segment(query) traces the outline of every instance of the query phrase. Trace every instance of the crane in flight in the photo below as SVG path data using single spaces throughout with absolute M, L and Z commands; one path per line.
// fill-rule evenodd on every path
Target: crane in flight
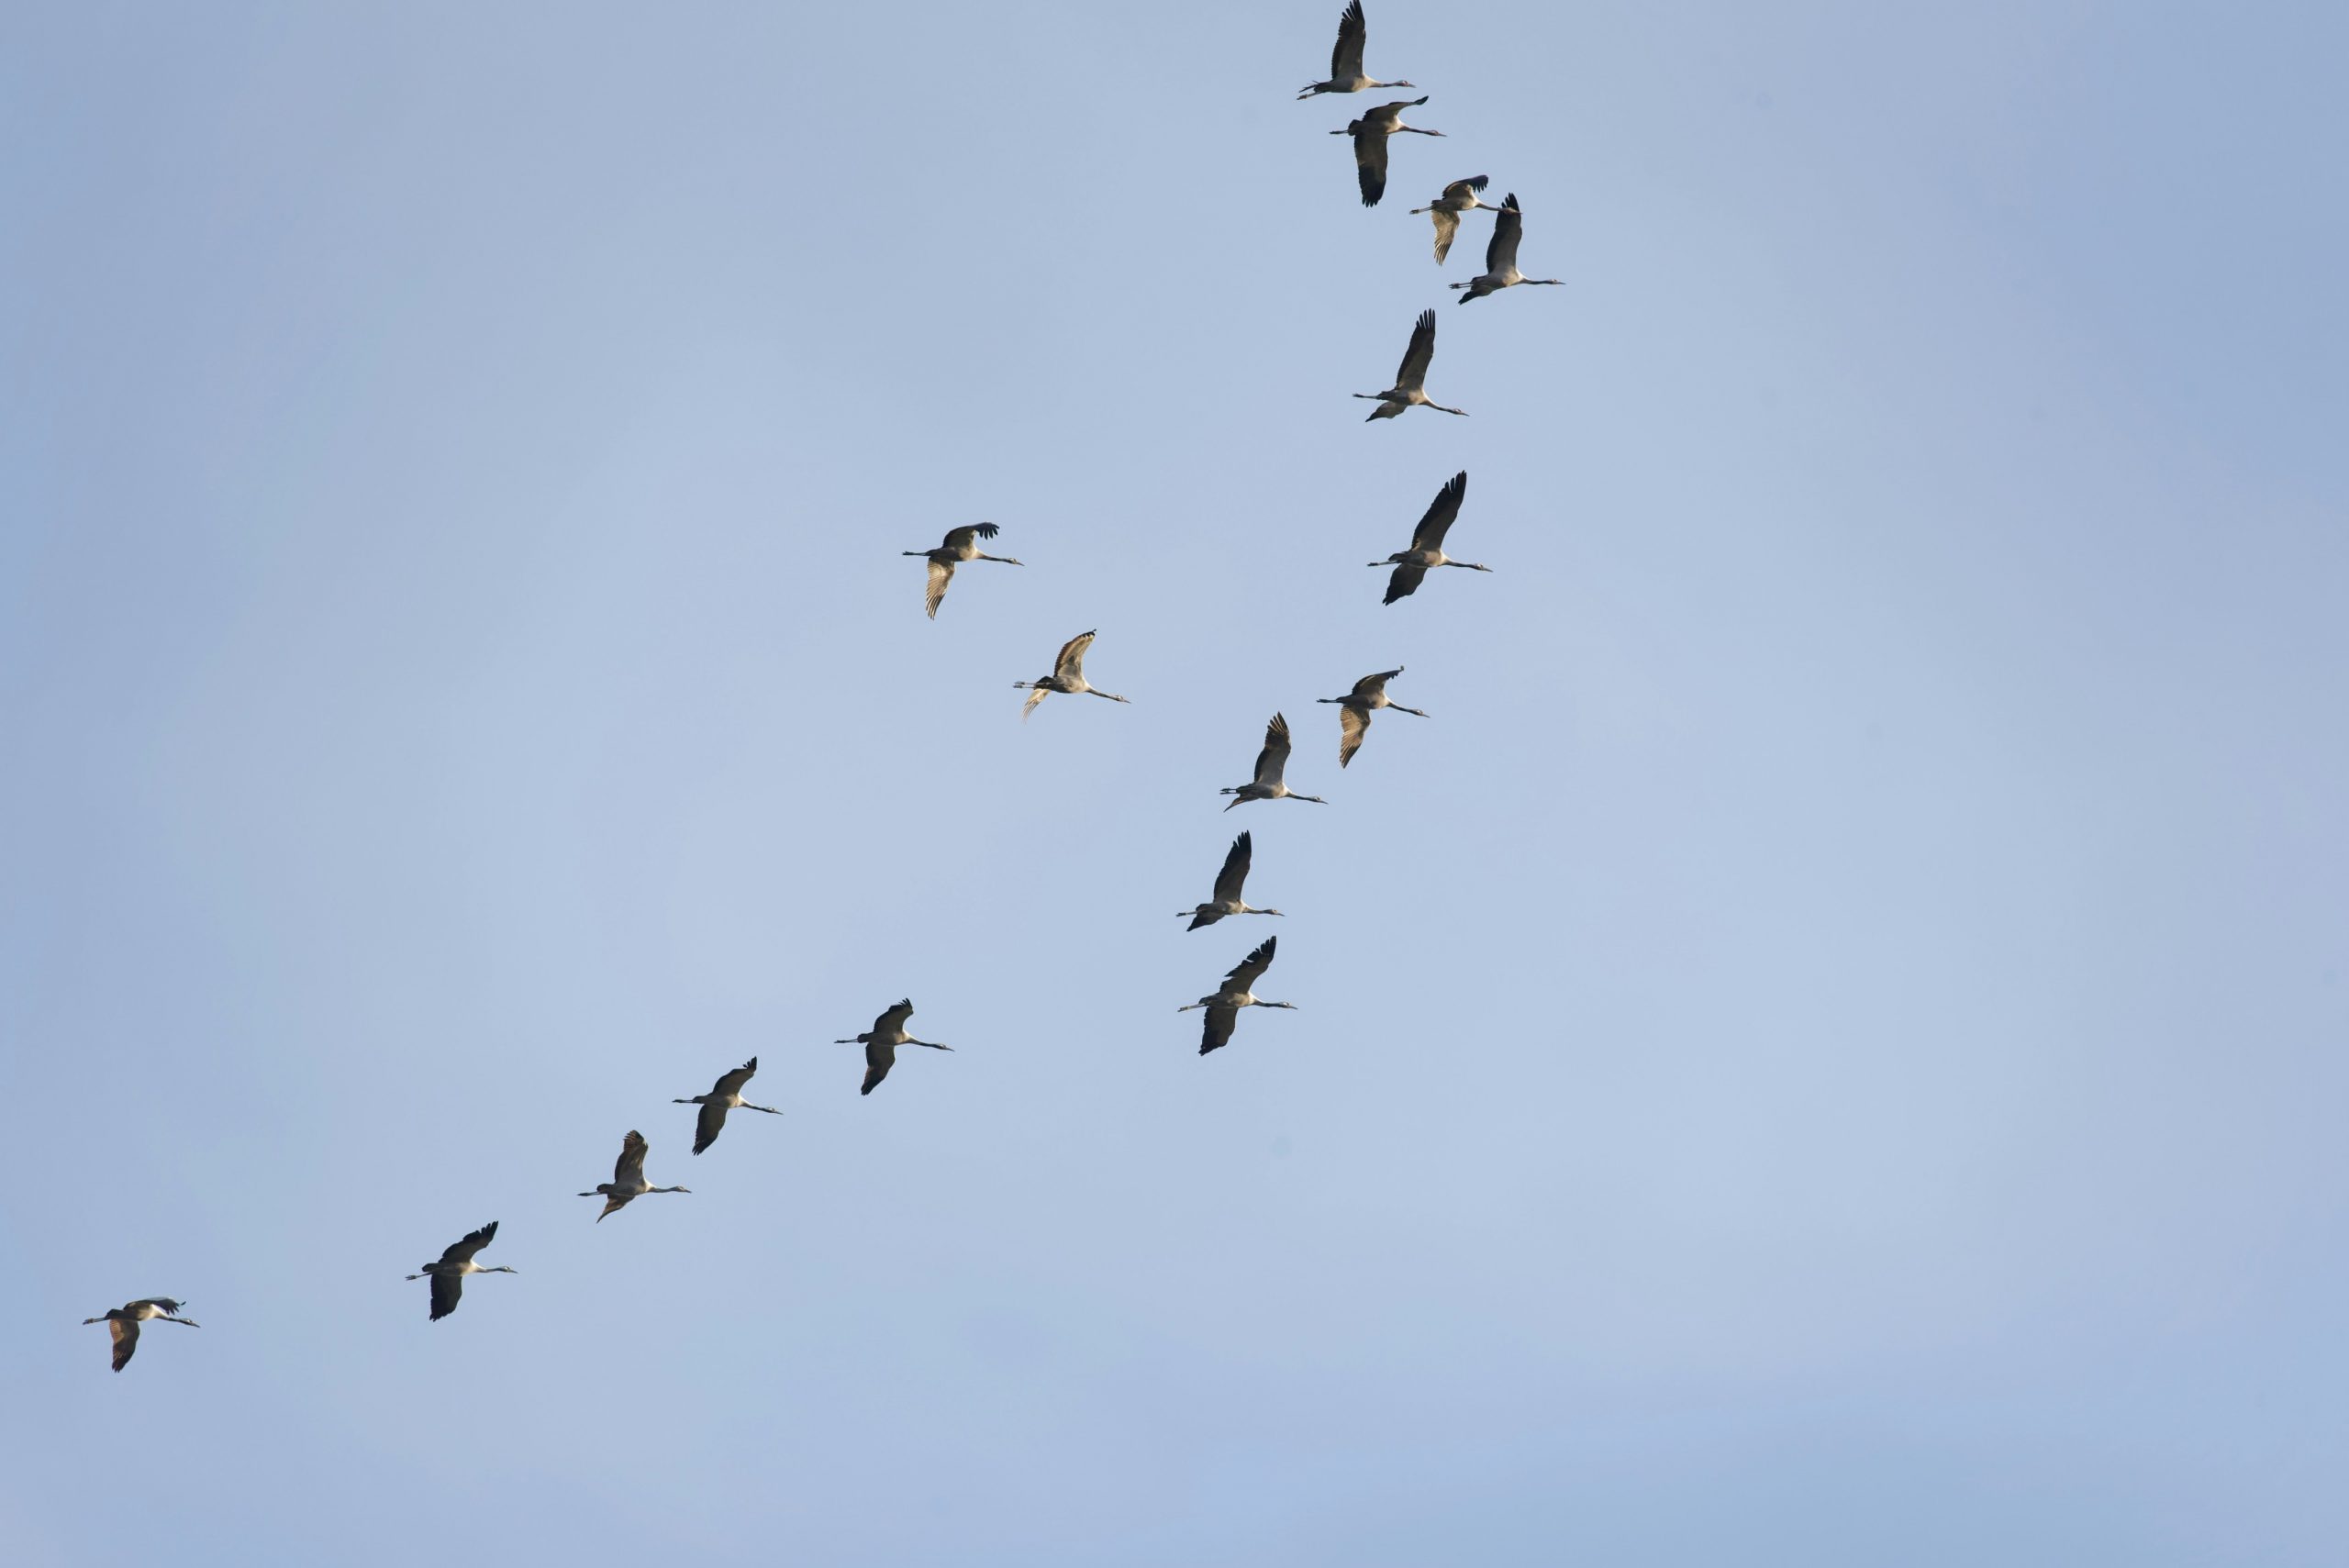
M 1390 700 L 1384 688 L 1389 680 L 1405 673 L 1402 667 L 1364 676 L 1357 681 L 1345 697 L 1316 699 L 1319 702 L 1341 705 L 1341 733 L 1340 753 L 1341 769 L 1348 765 L 1364 740 L 1372 713 L 1382 707 L 1428 717 L 1424 711 L 1404 706 Z
M 1429 570 L 1448 566 L 1490 573 L 1490 566 L 1452 560 L 1442 548 L 1449 529 L 1456 520 L 1464 495 L 1467 474 L 1464 470 L 1444 484 L 1416 527 L 1410 547 L 1368 565 L 1373 568 L 1394 566 L 1382 603 L 1390 605 L 1418 590 Z
M 706 1151 L 719 1136 L 730 1109 L 740 1108 L 777 1115 L 784 1114 L 774 1107 L 754 1105 L 743 1099 L 740 1091 L 759 1068 L 756 1057 L 720 1076 L 707 1094 L 688 1098 L 675 1098 L 672 1102 L 701 1106 L 696 1120 L 696 1139 L 691 1152 L 696 1156 Z
M 1391 102 L 1367 111 L 1331 135 L 1351 135 L 1357 170 L 1358 186 L 1363 206 L 1375 206 L 1382 198 L 1387 179 L 1388 146 L 1392 134 L 1406 133 L 1442 137 L 1443 132 L 1404 125 L 1401 118 L 1402 111 L 1426 103 L 1429 99 L 1424 95 L 1414 100 Z
M 1029 689 L 1032 693 L 1021 708 L 1024 720 L 1050 693 L 1088 694 L 1123 704 L 1130 699 L 1101 691 L 1087 684 L 1083 673 L 1083 660 L 1097 632 L 1089 630 L 1065 642 L 1057 655 L 1053 673 L 1036 681 L 1013 682 L 1014 689 Z
M 1295 1009 L 1293 1003 L 1261 1000 L 1252 995 L 1252 986 L 1273 962 L 1277 938 L 1268 938 L 1229 973 L 1218 991 L 1177 1010 L 1206 1009 L 1200 1053 L 1204 1056 L 1230 1041 L 1240 1008 L 1251 1006 Z
M 1440 266 L 1444 262 L 1464 215 L 1470 210 L 1498 211 L 1479 199 L 1478 195 L 1489 183 L 1487 176 L 1478 175 L 1449 183 L 1429 206 L 1411 210 L 1412 215 L 1430 214 L 1434 226 L 1434 258 Z
M 437 1321 L 455 1312 L 460 1303 L 463 1281 L 468 1274 L 499 1272 L 513 1273 L 519 1272 L 508 1266 L 487 1267 L 477 1263 L 474 1257 L 495 1239 L 499 1224 L 494 1220 L 449 1246 L 439 1260 L 421 1266 L 420 1272 L 405 1277 L 409 1280 L 431 1278 L 429 1321 Z
M 597 1223 L 638 1197 L 648 1194 L 689 1193 L 689 1189 L 680 1186 L 669 1187 L 649 1186 L 642 1168 L 649 1146 L 640 1132 L 632 1129 L 625 1137 L 623 1150 L 616 1164 L 614 1179 L 577 1196 L 606 1196 L 606 1206 L 596 1218 Z
M 934 550 L 904 551 L 902 555 L 924 557 L 929 562 L 926 604 L 929 617 L 934 619 L 959 562 L 980 560 L 1017 565 L 1025 564 L 1015 559 L 988 555 L 978 550 L 977 540 L 994 539 L 1000 529 L 993 522 L 982 522 L 948 530 L 941 546 Z
M 201 1326 L 180 1315 L 184 1309 L 182 1302 L 172 1298 L 143 1298 L 83 1321 L 84 1326 L 104 1321 L 109 1326 L 112 1346 L 112 1371 L 122 1372 L 135 1353 L 142 1321 L 160 1320 L 193 1327 Z
M 1394 418 L 1412 406 L 1423 406 L 1464 417 L 1465 411 L 1433 403 L 1425 394 L 1423 383 L 1434 351 L 1435 335 L 1435 314 L 1431 308 L 1423 310 L 1417 321 L 1394 385 L 1385 392 L 1372 395 L 1355 394 L 1354 397 L 1376 401 L 1380 405 L 1366 419 Z
M 1212 898 L 1190 910 L 1178 912 L 1178 917 L 1190 918 L 1189 931 L 1211 925 L 1228 916 L 1249 914 L 1281 916 L 1280 910 L 1246 906 L 1241 893 L 1249 873 L 1252 852 L 1252 834 L 1244 831 L 1235 839 L 1215 880 Z
M 1221 789 L 1219 793 L 1237 796 L 1225 807 L 1227 811 L 1244 802 L 1258 800 L 1294 799 L 1327 804 L 1321 797 L 1297 794 L 1284 784 L 1285 768 L 1292 749 L 1290 733 L 1284 716 L 1277 712 L 1267 727 L 1264 743 L 1254 766 L 1254 776 L 1249 784 Z
M 1563 280 L 1527 278 L 1518 270 L 1517 255 L 1521 237 L 1522 215 L 1514 193 L 1507 195 L 1497 216 L 1493 236 L 1487 245 L 1486 272 L 1467 282 L 1453 284 L 1447 286 L 1463 292 L 1458 302 L 1463 304 L 1519 284 L 1563 285 Z
M 1331 61 L 1330 80 L 1308 84 L 1298 95 L 1299 100 L 1320 94 L 1350 94 L 1375 87 L 1414 87 L 1408 81 L 1381 82 L 1370 78 L 1364 73 L 1363 62 L 1366 35 L 1366 21 L 1361 0 L 1350 0 L 1341 17 Z
M 867 1070 L 860 1093 L 868 1096 L 890 1072 L 895 1063 L 896 1047 L 902 1043 L 951 1051 L 952 1047 L 914 1039 L 904 1028 L 915 1009 L 909 999 L 903 999 L 876 1018 L 872 1030 L 834 1043 L 858 1043 L 865 1045 Z

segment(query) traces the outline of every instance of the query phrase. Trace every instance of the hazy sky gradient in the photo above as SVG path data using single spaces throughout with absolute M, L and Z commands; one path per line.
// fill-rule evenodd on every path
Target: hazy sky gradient
M 2338 6 L 1374 3 L 1369 67 L 1430 92 L 1372 213 L 1330 129 L 1386 95 L 1291 102 L 1326 67 L 1336 0 L 1275 6 L 16 6 L 0 22 L 0 1079 L 13 1174 L 0 1206 L 0 1537 L 34 1564 L 410 1562 L 428 1533 L 516 1562 L 1108 1564 L 2337 1565 L 2347 1550 L 2344 1176 L 2349 344 Z M 1450 305 L 1483 250 L 1479 216 L 1439 272 L 1410 206 L 1474 172 L 1526 206 L 1525 268 L 1571 285 Z M 1462 574 L 1387 608 L 1369 571 L 1463 467 Z M 1361 423 L 1422 306 L 1443 302 L 1431 392 L 1473 415 Z M 1192 1000 L 1272 928 L 1282 950 L 1231 1049 L 1200 1061 Z M 493 1217 L 505 1264 L 440 1325 L 402 1274 Z M 966 567 L 932 625 L 908 550 L 984 517 L 1027 568 Z M 1290 781 L 1333 805 L 1219 807 L 1277 708 L 1300 734 Z M 1242 826 L 1275 920 L 1180 927 Z M 154 1293 L 185 1297 L 202 1330 L 154 1329 L 118 1379 L 85 1316 Z M 1088 673 L 1133 706 L 1053 697 L 1023 727 L 1011 686 L 1092 627 Z M 763 1104 L 695 1160 L 687 1096 L 752 1052 Z M 1398 701 L 1341 774 L 1328 695 L 1399 662 Z M 868 1100 L 851 1035 L 906 994 L 927 1040 Z M 590 1223 L 628 1128 L 678 1196 Z

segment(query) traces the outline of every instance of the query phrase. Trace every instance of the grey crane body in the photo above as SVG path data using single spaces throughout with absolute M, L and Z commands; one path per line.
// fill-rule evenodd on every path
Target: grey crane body
M 1563 280 L 1528 278 L 1518 270 L 1517 256 L 1522 231 L 1522 214 L 1513 193 L 1507 195 L 1497 217 L 1495 231 L 1487 248 L 1486 272 L 1469 281 L 1447 285 L 1462 292 L 1459 303 L 1464 304 L 1519 284 L 1563 285 Z
M 1464 470 L 1446 483 L 1416 528 L 1410 548 L 1368 564 L 1371 568 L 1394 567 L 1383 601 L 1389 605 L 1417 591 L 1428 571 L 1440 567 L 1454 567 L 1489 573 L 1492 569 L 1486 565 L 1453 560 L 1442 550 L 1444 539 L 1456 518 L 1464 496 L 1467 475 Z
M 776 1115 L 784 1114 L 774 1107 L 754 1105 L 742 1098 L 740 1090 L 759 1068 L 756 1056 L 740 1066 L 719 1076 L 710 1093 L 687 1098 L 675 1098 L 673 1103 L 697 1105 L 702 1107 L 697 1116 L 696 1139 L 691 1152 L 697 1156 L 718 1140 L 730 1110 L 740 1108 Z
M 933 550 L 903 551 L 904 555 L 923 557 L 929 563 L 925 603 L 929 617 L 934 620 L 958 562 L 978 560 L 1015 565 L 1025 564 L 1013 558 L 996 557 L 979 551 L 978 540 L 994 539 L 1000 529 L 990 521 L 952 528 L 945 536 L 941 546 Z
M 431 1278 L 429 1321 L 437 1321 L 453 1313 L 461 1301 L 463 1278 L 470 1274 L 494 1273 L 518 1273 L 511 1266 L 484 1266 L 475 1262 L 476 1255 L 495 1239 L 499 1222 L 493 1220 L 446 1249 L 440 1258 L 420 1266 L 420 1272 L 405 1277 L 409 1280 Z
M 1248 906 L 1241 895 L 1252 856 L 1252 835 L 1243 831 L 1234 840 L 1215 882 L 1213 898 L 1188 910 L 1178 912 L 1177 917 L 1191 919 L 1187 930 L 1196 930 L 1230 916 L 1254 914 L 1279 917 L 1282 911 Z
M 1413 406 L 1421 406 L 1465 417 L 1465 411 L 1435 404 L 1425 394 L 1423 384 L 1435 348 L 1435 312 L 1428 308 L 1419 317 L 1393 386 L 1381 394 L 1354 394 L 1354 397 L 1376 401 L 1380 405 L 1366 419 L 1394 418 Z
M 1413 100 L 1391 102 L 1367 111 L 1343 128 L 1329 134 L 1351 136 L 1357 172 L 1359 194 L 1363 206 L 1375 206 L 1381 199 L 1387 181 L 1389 139 L 1395 134 L 1403 133 L 1442 137 L 1443 132 L 1404 125 L 1401 118 L 1402 111 L 1427 103 L 1424 95 Z
M 1480 201 L 1478 195 L 1489 183 L 1488 176 L 1479 175 L 1449 183 L 1429 206 L 1410 210 L 1413 215 L 1431 214 L 1435 232 L 1433 254 L 1439 265 L 1443 263 L 1455 237 L 1463 216 L 1472 210 L 1499 211 L 1495 207 Z
M 1024 720 L 1051 692 L 1071 695 L 1089 694 L 1119 703 L 1128 703 L 1130 698 L 1103 692 L 1089 684 L 1083 674 L 1083 659 L 1097 632 L 1089 630 L 1069 640 L 1057 653 L 1053 673 L 1035 681 L 1013 682 L 1014 689 L 1028 689 L 1031 694 L 1021 708 Z
M 192 1327 L 201 1326 L 179 1315 L 184 1310 L 181 1302 L 173 1298 L 141 1298 L 83 1321 L 84 1326 L 103 1322 L 109 1326 L 112 1351 L 111 1370 L 119 1373 L 135 1354 L 142 1322 L 159 1320 Z
M 1242 785 L 1224 788 L 1218 792 L 1237 797 L 1225 807 L 1227 811 L 1242 803 L 1258 800 L 1291 799 L 1327 804 L 1322 798 L 1296 793 L 1285 784 L 1285 770 L 1292 747 L 1290 733 L 1284 716 L 1276 713 L 1267 727 L 1265 740 L 1255 764 L 1253 779 Z
M 625 1137 L 623 1150 L 616 1164 L 614 1179 L 579 1195 L 606 1197 L 606 1206 L 596 1218 L 597 1223 L 640 1195 L 690 1192 L 682 1186 L 662 1187 L 648 1185 L 642 1167 L 650 1147 L 640 1132 L 632 1129 Z
M 1375 87 L 1413 87 L 1408 81 L 1382 82 L 1369 78 L 1364 72 L 1363 62 L 1366 35 L 1366 20 L 1360 0 L 1351 0 L 1341 17 L 1328 80 L 1306 85 L 1298 94 L 1299 100 L 1321 94 L 1350 94 Z
M 951 1046 L 916 1040 L 905 1028 L 915 1008 L 909 999 L 903 999 L 878 1017 L 870 1031 L 834 1043 L 858 1043 L 865 1045 L 867 1070 L 860 1093 L 868 1096 L 888 1074 L 895 1065 L 896 1047 L 905 1043 L 942 1051 L 953 1050 Z
M 1367 675 L 1357 681 L 1347 695 L 1316 700 L 1341 706 L 1341 733 L 1340 757 L 1341 768 L 1347 766 L 1361 745 L 1370 722 L 1370 715 L 1380 708 L 1389 708 L 1420 717 L 1430 717 L 1422 711 L 1393 702 L 1385 690 L 1387 681 L 1405 673 L 1402 666 L 1393 670 Z
M 1263 1000 L 1252 995 L 1252 985 L 1271 965 L 1276 948 L 1276 938 L 1268 938 L 1229 973 L 1218 991 L 1177 1009 L 1181 1011 L 1206 1009 L 1200 1052 L 1204 1056 L 1230 1041 L 1240 1009 L 1250 1006 L 1295 1009 L 1294 1003 Z

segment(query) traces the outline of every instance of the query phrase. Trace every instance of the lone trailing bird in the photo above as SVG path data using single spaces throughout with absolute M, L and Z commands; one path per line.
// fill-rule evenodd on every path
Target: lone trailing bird
M 677 1098 L 672 1102 L 700 1105 L 692 1154 L 698 1155 L 718 1140 L 731 1108 L 743 1108 L 776 1115 L 784 1114 L 774 1108 L 751 1104 L 741 1097 L 740 1090 L 757 1070 L 758 1062 L 756 1057 L 720 1076 L 709 1093 L 689 1098 Z
M 1252 986 L 1272 964 L 1277 938 L 1268 938 L 1228 973 L 1219 990 L 1177 1010 L 1207 1009 L 1199 1053 L 1205 1055 L 1230 1042 L 1240 1009 L 1248 1006 L 1294 1009 L 1294 1003 L 1264 1001 L 1252 996 Z
M 136 1300 L 83 1321 L 84 1326 L 104 1321 L 109 1326 L 112 1341 L 112 1370 L 117 1373 L 124 1369 L 134 1355 L 142 1321 L 157 1319 L 195 1327 L 201 1326 L 179 1315 L 184 1309 L 180 1302 L 171 1298 L 150 1298 Z
M 1225 807 L 1227 811 L 1246 801 L 1288 798 L 1327 804 L 1321 797 L 1296 794 L 1286 786 L 1282 777 L 1291 751 L 1290 733 L 1284 716 L 1277 713 L 1268 725 L 1264 744 L 1256 762 L 1253 779 L 1246 784 L 1221 789 L 1219 793 L 1237 796 Z
M 1452 560 L 1441 549 L 1447 533 L 1455 521 L 1464 497 L 1467 476 L 1464 470 L 1447 482 L 1415 528 L 1410 548 L 1368 565 L 1374 568 L 1390 565 L 1395 567 L 1382 602 L 1390 605 L 1418 590 L 1429 569 L 1448 566 L 1486 572 L 1493 570 L 1486 565 Z
M 1465 417 L 1465 411 L 1431 403 L 1423 390 L 1423 382 L 1435 348 L 1435 312 L 1428 308 L 1419 315 L 1393 387 L 1377 395 L 1352 395 L 1381 404 L 1367 419 L 1394 418 L 1413 405 L 1424 406 Z
M 1444 133 L 1402 124 L 1401 111 L 1428 102 L 1425 95 L 1415 100 L 1391 102 L 1367 111 L 1342 128 L 1329 134 L 1352 136 L 1362 205 L 1374 207 L 1382 198 L 1387 177 L 1388 139 L 1397 132 L 1442 137 Z
M 614 1180 L 577 1195 L 607 1197 L 606 1206 L 596 1218 L 596 1222 L 623 1207 L 635 1198 L 649 1194 L 686 1193 L 690 1190 L 681 1186 L 659 1187 L 647 1185 L 642 1167 L 649 1147 L 640 1131 L 631 1129 L 625 1137 L 622 1151 L 616 1164 Z
M 867 1070 L 860 1093 L 868 1095 L 887 1076 L 895 1063 L 897 1045 L 909 1044 L 950 1051 L 951 1046 L 916 1040 L 904 1028 L 915 1009 L 909 999 L 903 999 L 876 1018 L 873 1029 L 852 1039 L 839 1040 L 834 1043 L 860 1043 L 865 1045 Z
M 1083 673 L 1083 658 L 1097 633 L 1089 630 L 1074 638 L 1063 646 L 1056 657 L 1054 673 L 1036 681 L 1013 682 L 1014 689 L 1030 689 L 1031 695 L 1023 705 L 1022 717 L 1026 717 L 1048 694 L 1056 692 L 1066 694 L 1088 694 L 1126 704 L 1130 699 L 1097 690 L 1087 683 Z
M 1252 834 L 1243 831 L 1234 840 L 1215 882 L 1213 898 L 1191 910 L 1178 912 L 1178 917 L 1191 917 L 1191 923 L 1186 929 L 1195 930 L 1212 924 L 1228 916 L 1252 914 L 1281 916 L 1281 910 L 1253 907 L 1245 904 L 1241 894 L 1250 868 L 1252 851 Z
M 1379 708 L 1390 708 L 1421 717 L 1429 717 L 1422 711 L 1395 703 L 1385 693 L 1386 683 L 1404 673 L 1402 666 L 1393 670 L 1367 675 L 1356 681 L 1348 695 L 1317 701 L 1341 705 L 1341 735 L 1340 751 L 1341 768 L 1345 767 L 1359 749 L 1370 722 L 1370 715 Z
M 1435 231 L 1434 258 L 1440 265 L 1445 261 L 1464 215 L 1470 210 L 1498 211 L 1488 204 L 1481 203 L 1477 195 L 1489 183 L 1487 176 L 1479 175 L 1450 183 L 1429 206 L 1411 210 L 1413 215 L 1431 214 Z
M 1522 215 L 1513 192 L 1506 196 L 1496 221 L 1495 231 L 1486 250 L 1486 272 L 1465 283 L 1454 283 L 1447 286 L 1464 291 L 1458 303 L 1465 303 L 1521 284 L 1562 285 L 1562 279 L 1527 279 L 1517 268 L 1517 254 L 1521 235 Z
M 1025 564 L 1014 559 L 985 555 L 977 549 L 977 540 L 993 539 L 999 531 L 997 525 L 987 521 L 950 529 L 941 546 L 934 550 L 904 551 L 904 555 L 923 557 L 929 562 L 926 606 L 929 617 L 934 619 L 958 562 L 977 560 L 1017 565 Z
M 1408 81 L 1381 82 L 1368 78 L 1362 68 L 1367 28 L 1361 0 L 1351 0 L 1341 15 L 1330 65 L 1330 80 L 1308 85 L 1297 95 L 1300 100 L 1316 95 L 1333 93 L 1350 94 L 1375 87 L 1414 87 Z
M 499 1272 L 513 1273 L 519 1272 L 508 1266 L 485 1267 L 473 1262 L 475 1255 L 495 1239 L 499 1222 L 492 1221 L 448 1247 L 439 1260 L 421 1266 L 421 1272 L 405 1277 L 411 1281 L 428 1276 L 431 1279 L 429 1321 L 437 1321 L 453 1313 L 460 1303 L 463 1279 L 468 1274 Z

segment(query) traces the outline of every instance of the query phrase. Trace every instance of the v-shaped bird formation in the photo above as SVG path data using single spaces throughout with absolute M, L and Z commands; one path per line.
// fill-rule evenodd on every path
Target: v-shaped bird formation
M 1514 191 L 1497 206 L 1481 199 L 1491 180 L 1482 173 L 1452 181 L 1414 215 L 1432 218 L 1434 260 L 1441 268 L 1470 214 L 1494 215 L 1481 274 L 1449 285 L 1463 304 L 1522 285 L 1557 285 L 1561 279 L 1526 277 L 1518 265 L 1525 213 Z M 1433 569 L 1451 567 L 1490 573 L 1492 567 L 1448 556 L 1445 542 L 1460 516 L 1469 477 L 1464 470 L 1444 482 L 1412 531 L 1409 546 L 1369 565 L 1391 569 L 1381 603 L 1389 606 L 1415 595 Z M 1330 135 L 1349 137 L 1360 205 L 1375 209 L 1386 193 L 1397 136 L 1443 137 L 1440 130 L 1405 123 L 1404 115 L 1430 103 L 1431 93 L 1367 107 Z M 1211 1054 L 1231 1042 L 1241 1011 L 1250 1007 L 1294 1009 L 1297 1005 L 1253 995 L 1276 956 L 1276 939 L 1267 937 L 1228 971 L 1215 990 L 1177 1010 L 1205 1012 L 1198 1054 Z M 1394 419 L 1419 406 L 1464 418 L 1467 411 L 1435 402 L 1426 389 L 1437 346 L 1437 312 L 1424 307 L 1418 315 L 1390 387 L 1353 396 L 1375 403 L 1365 422 Z M 468 1276 L 520 1271 L 477 1261 L 499 1236 L 495 1219 L 465 1234 L 406 1279 L 429 1281 L 429 1320 L 437 1322 L 456 1313 Z M 959 566 L 974 562 L 1022 566 L 1022 561 L 980 550 L 1002 530 L 992 521 L 953 526 L 936 547 L 901 552 L 925 561 L 924 613 L 934 623 Z M 743 1097 L 761 1062 L 755 1055 L 718 1075 L 707 1093 L 672 1100 L 696 1108 L 690 1153 L 698 1158 L 713 1149 L 737 1109 L 780 1117 L 785 1112 Z M 1221 788 L 1227 810 L 1259 801 L 1330 802 L 1289 786 L 1293 739 L 1284 713 L 1271 717 L 1248 782 Z M 1385 708 L 1425 717 L 1426 712 L 1394 702 L 1386 687 L 1406 673 L 1402 664 L 1360 677 L 1343 695 L 1315 699 L 1338 708 L 1338 766 L 1348 770 L 1361 751 L 1375 714 Z M 1230 844 L 1207 900 L 1178 913 L 1192 932 L 1245 915 L 1280 917 L 1281 910 L 1249 905 L 1244 895 L 1255 849 L 1252 832 L 1241 832 Z M 1381 81 L 1365 73 L 1367 23 L 1362 0 L 1350 0 L 1341 16 L 1328 79 L 1307 84 L 1297 97 L 1414 87 L 1408 80 Z M 908 1032 L 915 1004 L 906 997 L 880 1013 L 867 1031 L 835 1040 L 865 1048 L 860 1096 L 869 1096 L 891 1075 L 901 1046 L 952 1050 Z M 653 1185 L 645 1173 L 651 1143 L 633 1128 L 626 1133 L 610 1179 L 577 1195 L 603 1199 L 596 1224 L 649 1195 L 689 1194 L 684 1185 Z M 1123 705 L 1131 699 L 1091 685 L 1084 667 L 1097 633 L 1089 629 L 1062 643 L 1047 675 L 1012 684 L 1029 694 L 1019 710 L 1024 720 L 1051 695 L 1089 695 Z M 142 1298 L 83 1321 L 108 1325 L 117 1373 L 131 1361 L 144 1323 L 161 1321 L 195 1328 L 174 1297 Z

